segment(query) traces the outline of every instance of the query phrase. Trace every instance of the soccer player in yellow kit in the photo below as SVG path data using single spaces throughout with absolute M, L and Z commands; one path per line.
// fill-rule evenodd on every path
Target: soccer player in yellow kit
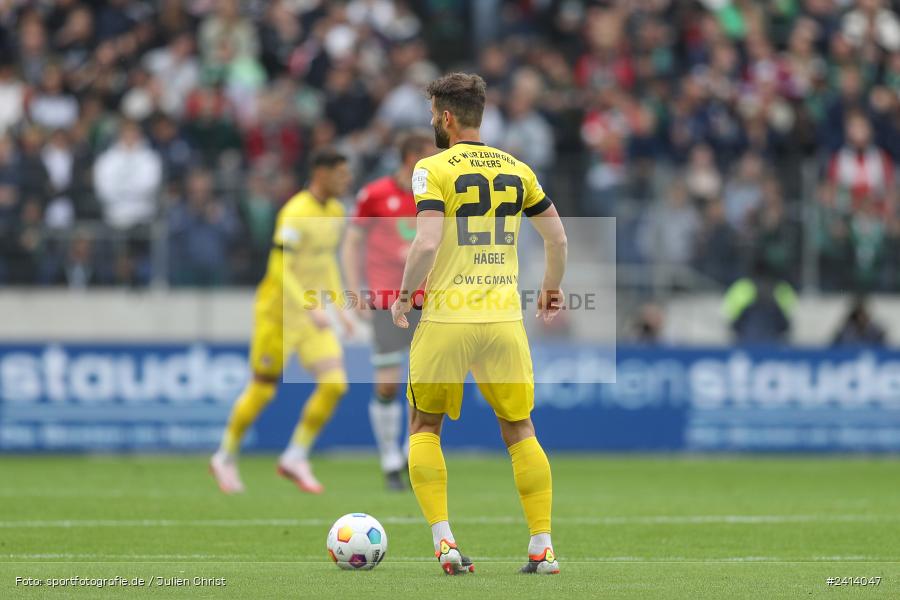
M 471 561 L 459 552 L 449 525 L 447 501 L 447 472 L 439 438 L 444 415 L 459 418 L 465 377 L 469 371 L 498 418 L 501 434 L 511 457 L 515 482 L 531 533 L 527 563 L 520 572 L 547 574 L 560 572 L 550 538 L 552 487 L 549 461 L 536 438 L 530 414 L 534 404 L 534 387 L 531 357 L 523 324 L 518 284 L 517 239 L 522 213 L 531 218 L 545 245 L 546 269 L 538 299 L 538 317 L 549 321 L 559 312 L 562 302 L 561 282 L 565 268 L 568 240 L 557 212 L 529 167 L 504 151 L 483 145 L 479 132 L 485 101 L 485 83 L 480 76 L 455 72 L 432 82 L 426 90 L 432 102 L 432 123 L 437 147 L 447 150 L 419 161 L 413 171 L 412 186 L 417 206 L 416 236 L 410 248 L 398 299 L 391 308 L 396 325 L 407 328 L 413 293 L 425 279 L 425 300 L 421 320 L 412 339 L 407 396 L 411 406 L 409 465 L 410 481 L 421 508 L 432 529 L 435 554 L 446 574 L 460 574 L 474 571 Z
M 255 323 L 250 352 L 251 379 L 233 407 L 219 450 L 211 458 L 210 469 L 222 491 L 229 494 L 244 491 L 236 461 L 241 441 L 247 429 L 273 397 L 287 357 L 295 351 L 302 366 L 316 377 L 316 387 L 307 400 L 289 445 L 278 460 L 278 473 L 294 482 L 303 492 L 320 493 L 324 490 L 313 474 L 308 458 L 309 450 L 348 388 L 341 346 L 324 308 L 329 299 L 339 302 L 341 284 L 336 255 L 341 236 L 345 211 L 339 199 L 346 192 L 351 178 L 346 156 L 326 148 L 311 158 L 310 186 L 291 198 L 279 212 L 266 273 L 257 290 L 255 305 Z M 337 314 L 345 328 L 351 329 L 349 319 L 338 309 Z

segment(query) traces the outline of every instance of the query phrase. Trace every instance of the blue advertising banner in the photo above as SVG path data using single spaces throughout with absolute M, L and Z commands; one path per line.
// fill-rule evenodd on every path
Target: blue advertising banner
M 538 344 L 533 349 L 536 380 L 535 422 L 543 444 L 550 449 L 626 451 L 900 451 L 900 353 L 871 350 L 721 349 L 687 349 L 619 346 L 615 352 L 592 346 Z M 247 379 L 246 347 L 225 344 L 165 345 L 0 344 L 0 452 L 64 451 L 207 451 L 216 447 L 230 407 Z M 276 397 L 247 437 L 247 450 L 278 450 L 287 442 L 312 383 L 282 384 Z M 372 384 L 354 384 L 320 439 L 320 448 L 374 447 L 367 410 Z M 444 442 L 451 448 L 501 449 L 495 418 L 474 385 L 468 385 L 460 421 L 446 424 Z M 369 368 L 367 347 L 346 348 L 348 367 L 357 382 Z M 602 383 L 615 368 L 616 384 Z

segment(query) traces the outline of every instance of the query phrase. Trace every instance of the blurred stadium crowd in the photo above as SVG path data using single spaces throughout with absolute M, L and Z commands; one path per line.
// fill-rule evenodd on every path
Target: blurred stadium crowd
M 900 23 L 895 0 L 477 0 L 247 0 L 0 0 L 0 283 L 38 285 L 243 285 L 255 283 L 263 270 L 276 211 L 304 183 L 306 159 L 317 148 L 332 144 L 349 155 L 359 185 L 397 164 L 391 141 L 403 129 L 429 126 L 428 104 L 420 90 L 445 69 L 477 69 L 490 85 L 482 137 L 532 165 L 564 216 L 617 216 L 619 268 L 631 265 L 671 266 L 673 275 L 653 284 L 674 289 L 728 286 L 755 267 L 788 283 L 825 289 L 900 290 L 900 238 L 895 167 L 900 151 Z

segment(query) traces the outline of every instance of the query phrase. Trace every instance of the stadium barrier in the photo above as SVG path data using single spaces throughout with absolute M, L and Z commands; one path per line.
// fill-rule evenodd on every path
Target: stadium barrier
M 688 349 L 621 346 L 614 355 L 599 346 L 538 344 L 532 349 L 537 379 L 535 421 L 543 443 L 550 449 L 625 451 L 852 451 L 887 452 L 900 450 L 900 353 L 868 350 L 726 349 Z M 5 452 L 84 451 L 94 452 L 207 451 L 217 445 L 229 408 L 246 380 L 246 347 L 228 344 L 189 345 L 185 344 L 101 345 L 77 344 L 0 344 L 0 450 Z M 284 384 L 248 437 L 247 450 L 277 450 L 287 441 L 311 384 Z M 374 446 L 366 409 L 372 389 L 368 384 L 354 384 L 319 441 L 322 449 Z M 501 449 L 494 416 L 472 383 L 466 389 L 461 422 L 447 423 L 445 444 L 451 448 Z M 347 349 L 348 369 L 362 373 L 368 369 L 368 348 L 353 345 Z M 616 384 L 607 382 L 615 365 Z

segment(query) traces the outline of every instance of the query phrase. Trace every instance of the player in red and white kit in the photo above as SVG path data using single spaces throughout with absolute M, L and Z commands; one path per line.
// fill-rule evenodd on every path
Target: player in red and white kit
M 380 454 L 382 468 L 389 489 L 402 490 L 407 488 L 402 475 L 406 470 L 406 452 L 401 447 L 399 439 L 403 431 L 404 409 L 397 397 L 402 369 L 420 311 L 411 311 L 410 329 L 401 329 L 394 326 L 389 308 L 397 297 L 410 244 L 415 237 L 416 207 L 411 187 L 412 172 L 417 161 L 437 152 L 430 133 L 410 132 L 401 136 L 397 144 L 402 163 L 394 173 L 369 183 L 358 193 L 356 208 L 346 234 L 342 250 L 342 264 L 348 288 L 361 296 L 358 315 L 372 323 L 374 335 L 373 365 L 375 372 L 374 396 L 369 405 L 370 419 Z

